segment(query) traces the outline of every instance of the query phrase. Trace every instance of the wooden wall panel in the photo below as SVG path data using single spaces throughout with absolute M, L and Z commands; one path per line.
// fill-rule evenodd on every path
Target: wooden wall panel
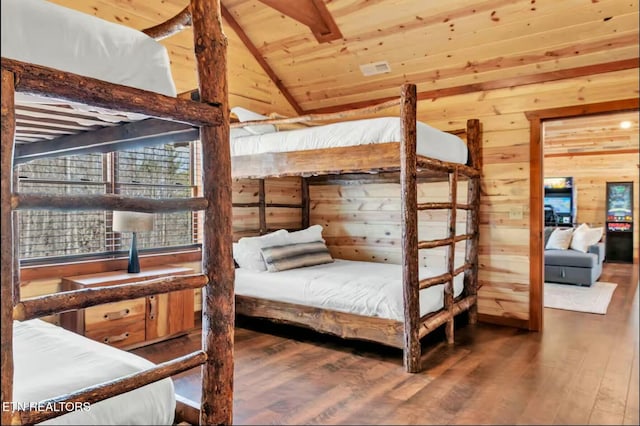
M 442 98 L 420 102 L 418 111 L 419 119 L 444 130 L 464 127 L 467 118 L 479 118 L 483 127 L 483 168 L 481 213 L 479 310 L 484 320 L 511 323 L 526 327 L 529 316 L 529 222 L 531 213 L 529 206 L 529 122 L 525 115 L 527 111 L 601 102 L 638 96 L 638 70 L 611 73 L 576 79 Z M 331 186 L 311 186 L 311 222 L 324 224 L 328 243 L 334 256 L 350 259 L 398 263 L 400 254 L 398 249 L 399 189 L 391 184 Z M 420 260 L 423 265 L 444 254 L 440 253 Z M 444 193 L 441 189 L 429 192 L 433 196 Z M 443 218 L 433 217 L 436 222 Z
M 265 180 L 265 203 L 301 205 L 301 178 L 293 177 L 291 178 L 274 178 Z M 266 210 L 266 223 L 268 229 L 299 229 L 301 225 L 301 208 L 269 207 Z M 258 207 L 233 207 L 233 228 L 238 238 L 247 235 L 247 231 L 255 231 L 259 229 L 260 221 Z M 257 203 L 259 199 L 259 181 L 250 179 L 235 179 L 232 188 L 232 198 L 234 203 Z
M 638 262 L 639 242 L 639 194 L 640 188 L 639 175 L 639 164 L 638 153 L 631 153 L 616 154 L 604 153 L 600 155 L 570 155 L 559 157 L 548 157 L 544 159 L 544 168 L 545 176 L 573 176 L 577 197 L 577 223 L 586 223 L 593 227 L 605 225 L 606 194 L 606 182 L 623 181 L 634 181 L 634 259 Z M 638 143 L 638 136 L 636 132 L 636 148 Z
M 483 318 L 496 317 L 500 320 L 516 318 L 526 320 L 529 312 L 529 220 L 531 213 L 529 207 L 529 122 L 523 113 L 540 109 L 554 108 L 638 97 L 638 74 L 636 69 L 567 80 L 491 91 L 425 101 L 419 104 L 420 119 L 440 128 L 446 129 L 460 126 L 466 117 L 479 118 L 483 126 L 483 153 L 484 159 L 481 212 L 480 261 L 479 277 L 482 287 L 479 292 L 479 308 Z
M 372 183 L 370 184 L 335 185 L 315 185 L 310 187 L 311 211 L 310 220 L 312 224 L 318 223 L 324 226 L 323 235 L 333 256 L 337 258 L 401 264 L 400 185 L 391 183 Z M 424 240 L 445 238 L 447 234 L 447 216 L 445 211 L 430 211 L 419 213 L 419 239 Z M 435 183 L 420 183 L 418 187 L 418 202 L 433 202 L 448 200 L 448 183 L 443 182 Z M 445 248 L 420 250 L 420 266 L 445 268 Z M 457 218 L 457 234 L 465 234 L 466 213 L 460 211 Z M 463 264 L 465 244 L 461 243 L 456 248 L 456 266 Z M 460 181 L 458 192 L 460 202 L 465 202 L 466 190 L 466 181 Z

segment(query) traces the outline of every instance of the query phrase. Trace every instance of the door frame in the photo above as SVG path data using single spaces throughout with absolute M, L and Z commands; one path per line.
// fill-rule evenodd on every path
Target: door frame
M 639 109 L 639 98 L 621 100 L 573 106 L 531 111 L 526 111 L 525 115 L 530 122 L 530 201 L 529 205 L 530 211 L 529 225 L 530 231 L 530 251 L 529 255 L 530 265 L 529 316 L 528 329 L 534 331 L 541 331 L 543 327 L 543 294 L 544 260 L 543 234 L 544 230 L 543 221 L 543 154 L 542 121 L 549 120 L 599 114 L 611 112 L 621 112 Z

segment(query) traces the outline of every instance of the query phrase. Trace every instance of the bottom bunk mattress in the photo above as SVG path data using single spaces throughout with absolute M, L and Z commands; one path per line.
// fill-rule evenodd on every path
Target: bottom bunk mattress
M 402 265 L 359 261 L 336 260 L 331 263 L 276 272 L 257 272 L 243 268 L 236 268 L 235 293 L 240 295 L 302 305 L 372 317 L 377 317 L 403 321 Z M 441 310 L 444 304 L 443 285 L 436 285 L 420 291 L 420 316 Z M 445 273 L 443 268 L 422 267 L 419 271 L 420 280 Z M 463 274 L 459 274 L 454 280 L 454 298 L 463 292 Z
M 13 402 L 23 404 L 35 403 L 143 370 L 155 365 L 136 355 L 101 343 L 40 320 L 14 321 L 14 379 Z M 115 425 L 120 424 L 135 425 L 169 425 L 173 423 L 176 403 L 173 383 L 171 379 L 165 379 L 135 390 L 91 405 L 85 410 L 76 411 L 47 421 L 41 424 Z

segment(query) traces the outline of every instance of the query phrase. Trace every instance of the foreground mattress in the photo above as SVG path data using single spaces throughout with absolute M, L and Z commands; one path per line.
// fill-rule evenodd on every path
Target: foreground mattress
M 402 265 L 344 260 L 336 260 L 332 263 L 277 272 L 256 272 L 242 268 L 236 269 L 235 294 L 326 309 L 372 317 L 378 317 L 402 321 L 404 317 L 402 282 Z M 437 311 L 443 307 L 443 284 L 420 290 L 420 316 Z M 444 273 L 444 269 L 430 268 L 420 268 L 420 280 Z M 454 297 L 460 295 L 463 289 L 463 274 L 459 274 L 454 281 Z
M 14 321 L 14 402 L 25 403 L 34 403 L 152 367 L 152 363 L 138 356 L 92 340 L 40 320 L 31 320 L 22 322 Z M 172 425 L 175 411 L 175 395 L 172 379 L 165 379 L 132 391 L 91 405 L 88 410 L 74 412 L 42 423 L 44 424 L 121 425 Z
M 285 152 L 371 144 L 376 143 L 399 142 L 401 137 L 400 119 L 396 117 L 383 117 L 370 119 L 356 120 L 294 130 L 236 137 L 231 140 L 231 156 L 249 155 L 272 152 Z M 465 142 L 455 135 L 438 130 L 424 123 L 417 122 L 417 154 L 423 156 L 449 162 L 466 164 L 468 153 Z
M 110 82 L 147 90 L 175 97 L 176 91 L 171 74 L 168 54 L 163 45 L 139 31 L 42 0 L 1 0 L 2 22 L 2 56 L 21 61 L 53 68 Z M 16 100 L 34 99 L 18 94 Z

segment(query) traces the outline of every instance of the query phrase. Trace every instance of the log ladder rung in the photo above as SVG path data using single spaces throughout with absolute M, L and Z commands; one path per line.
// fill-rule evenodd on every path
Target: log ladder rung
M 13 424 L 35 424 L 59 416 L 63 413 L 72 411 L 79 405 L 74 403 L 87 403 L 92 404 L 136 389 L 146 385 L 175 375 L 203 364 L 207 361 L 207 354 L 201 350 L 157 365 L 148 369 L 82 389 L 74 392 L 39 402 L 39 405 L 55 407 L 54 410 L 15 410 L 12 416 Z
M 435 240 L 431 240 L 421 241 L 418 242 L 418 249 L 427 249 L 451 245 L 452 243 L 459 242 L 465 240 L 470 239 L 474 236 L 471 234 L 462 234 L 456 236 L 452 238 L 447 238 Z
M 254 202 L 252 203 L 233 203 L 232 206 L 238 208 L 255 208 L 259 207 L 274 208 L 304 208 L 303 204 L 276 203 L 265 203 L 264 205 L 258 202 Z
M 469 309 L 469 307 L 476 303 L 478 296 L 472 295 L 464 298 L 458 301 L 453 304 L 451 312 L 447 310 L 441 311 L 435 314 L 429 314 L 420 318 L 419 337 L 421 339 L 435 329 L 460 313 Z
M 451 280 L 452 278 L 465 271 L 471 269 L 472 264 L 466 263 L 459 267 L 454 270 L 453 275 L 448 272 L 432 277 L 424 279 L 419 281 L 419 288 L 420 290 L 431 287 L 435 285 L 442 284 L 447 282 Z
M 435 210 L 450 209 L 454 208 L 454 203 L 450 202 L 430 202 L 428 203 L 420 203 L 417 205 L 417 209 L 422 211 L 423 210 Z M 455 204 L 455 208 L 461 210 L 470 210 L 473 208 L 467 204 Z

